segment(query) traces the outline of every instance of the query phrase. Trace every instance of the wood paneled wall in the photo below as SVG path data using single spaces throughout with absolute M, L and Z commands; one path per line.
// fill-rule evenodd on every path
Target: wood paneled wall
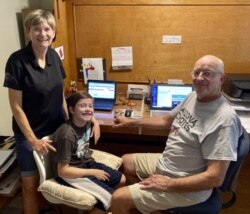
M 190 73 L 195 61 L 200 57 L 207 54 L 213 54 L 223 59 L 225 63 L 225 72 L 236 73 L 250 73 L 250 0 L 205 0 L 201 1 L 187 0 L 166 1 L 160 0 L 67 0 L 67 12 L 70 58 L 70 79 L 77 79 L 77 63 L 75 59 L 85 57 L 104 57 L 106 60 L 107 79 L 122 82 L 146 82 L 148 77 L 159 82 L 165 82 L 168 78 L 182 79 L 186 82 L 191 82 L 191 78 Z M 121 46 L 133 46 L 133 60 L 134 64 L 132 70 L 113 71 L 111 67 L 111 47 L 118 47 Z M 162 44 L 162 35 L 182 35 L 182 44 Z
M 68 39 L 67 24 L 66 5 L 66 4 L 65 0 L 54 0 L 54 14 L 56 21 L 57 25 L 56 38 L 52 45 L 53 48 L 60 47 L 58 46 L 63 46 L 64 52 L 64 58 L 62 61 L 64 67 L 66 71 L 67 77 L 65 81 L 65 89 L 66 91 L 68 87 L 69 88 L 71 77 L 71 70 L 69 64 L 69 59 L 70 61 L 69 54 Z

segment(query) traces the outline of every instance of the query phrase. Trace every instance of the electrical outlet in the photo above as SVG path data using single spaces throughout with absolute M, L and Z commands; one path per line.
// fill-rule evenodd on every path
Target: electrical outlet
M 163 35 L 162 42 L 164 44 L 180 44 L 182 41 L 182 36 L 176 35 Z

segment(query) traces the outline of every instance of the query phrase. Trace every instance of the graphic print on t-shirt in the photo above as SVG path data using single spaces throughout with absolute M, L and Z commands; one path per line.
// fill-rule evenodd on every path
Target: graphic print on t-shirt
M 188 132 L 190 131 L 190 129 L 194 127 L 198 120 L 194 118 L 194 117 L 190 112 L 185 109 L 187 108 L 182 108 L 178 114 L 177 113 L 176 119 L 177 123 Z
M 90 137 L 91 127 L 88 127 L 86 131 L 83 134 L 82 138 L 78 140 L 77 145 L 76 156 L 80 159 L 86 159 L 90 158 L 89 149 L 89 143 Z

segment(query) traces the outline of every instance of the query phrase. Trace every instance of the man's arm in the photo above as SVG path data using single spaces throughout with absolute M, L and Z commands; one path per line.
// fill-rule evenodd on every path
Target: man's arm
M 115 115 L 113 128 L 114 127 L 119 127 L 136 126 L 153 128 L 164 128 L 164 127 L 168 129 L 170 128 L 174 119 L 169 112 L 164 115 L 165 116 L 147 118 L 137 119 L 128 118 L 122 115 L 123 116 L 117 115 Z
M 160 175 L 153 175 L 139 183 L 143 185 L 140 189 L 147 189 L 159 191 L 174 192 L 189 192 L 200 191 L 210 189 L 214 187 L 218 187 L 222 185 L 225 176 L 230 163 L 230 161 L 216 160 L 209 160 L 207 170 L 203 172 L 196 175 L 186 177 L 176 178 L 170 178 L 166 176 Z

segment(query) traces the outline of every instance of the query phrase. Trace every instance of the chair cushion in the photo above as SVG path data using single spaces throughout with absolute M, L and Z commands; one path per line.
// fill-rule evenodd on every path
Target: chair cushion
M 96 162 L 99 162 L 104 164 L 114 169 L 119 169 L 120 165 L 121 167 L 122 162 L 122 158 L 119 157 L 109 153 L 102 151 L 91 149 L 91 153 L 92 151 L 91 157 L 93 157 Z
M 39 186 L 38 191 L 42 192 L 43 196 L 49 201 L 56 204 L 63 204 L 79 209 L 87 210 L 91 210 L 97 202 L 96 198 L 90 194 L 80 190 L 65 186 L 62 185 L 58 183 L 53 179 L 50 179 L 45 181 Z
M 91 210 L 97 202 L 96 198 L 90 194 L 84 191 L 69 187 L 62 185 L 58 183 L 53 179 L 48 179 L 50 180 L 46 180 L 39 186 L 38 191 L 42 192 L 43 196 L 49 201 L 56 204 L 64 204 L 78 209 L 87 210 Z M 122 164 L 122 160 L 121 158 L 114 155 L 110 154 L 109 153 L 96 150 L 91 150 L 92 154 L 90 155 L 96 160 L 94 161 L 100 162 L 114 169 L 118 169 L 121 165 Z

